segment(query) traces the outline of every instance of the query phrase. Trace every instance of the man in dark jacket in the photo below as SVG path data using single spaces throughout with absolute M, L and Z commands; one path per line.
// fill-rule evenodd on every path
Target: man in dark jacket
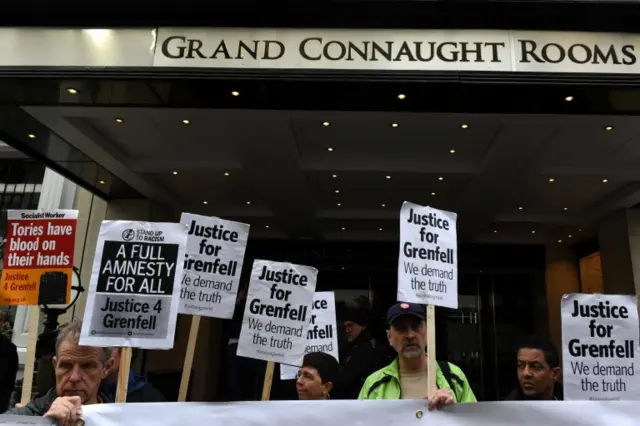
M 78 345 L 81 329 L 81 323 L 75 320 L 59 331 L 56 342 L 55 353 L 53 360 L 56 382 L 56 386 L 23 406 L 15 407 L 8 410 L 7 414 L 34 416 L 41 416 L 52 419 L 60 425 L 74 425 L 79 418 L 82 405 L 113 402 L 113 396 L 101 386 L 103 381 L 113 368 L 112 352 L 110 348 L 103 348 Z M 127 397 L 127 402 L 134 402 L 131 393 Z M 144 402 L 136 398 L 136 402 Z
M 346 309 L 343 316 L 348 345 L 343 358 L 342 373 L 334 391 L 331 396 L 336 399 L 357 399 L 366 378 L 371 374 L 386 365 L 380 350 L 376 347 L 376 343 L 367 328 L 368 312 L 363 306 L 351 306 Z
M 559 363 L 559 354 L 553 343 L 545 339 L 533 337 L 527 339 L 518 347 L 517 356 L 517 374 L 519 385 L 504 400 L 563 400 L 562 386 L 559 381 L 561 371 Z
M 16 377 L 19 365 L 18 355 L 16 346 L 6 337 L 0 333 L 0 414 L 4 413 L 9 407 L 11 396 L 15 386 Z M 0 311 L 0 330 L 4 327 L 5 312 Z

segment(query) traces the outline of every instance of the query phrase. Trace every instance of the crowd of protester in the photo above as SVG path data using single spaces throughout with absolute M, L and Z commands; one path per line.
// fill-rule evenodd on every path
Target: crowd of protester
M 365 300 L 359 299 L 344 310 L 341 318 L 346 340 L 340 361 L 328 353 L 316 352 L 306 354 L 295 380 L 291 381 L 299 400 L 352 399 L 425 399 L 430 410 L 456 403 L 474 403 L 476 398 L 462 369 L 450 362 L 438 360 L 432 369 L 436 374 L 436 389 L 428 395 L 428 359 L 426 351 L 426 311 L 423 305 L 398 302 L 388 310 L 386 318 L 386 343 L 374 338 L 369 328 L 369 307 Z M 118 349 L 78 345 L 82 323 L 74 321 L 57 331 L 54 352 L 51 360 L 55 380 L 50 389 L 40 392 L 27 404 L 15 404 L 5 413 L 50 418 L 62 426 L 75 426 L 82 413 L 82 405 L 114 402 L 120 355 Z M 532 338 L 525 340 L 515 351 L 518 383 L 506 400 L 562 400 L 558 351 L 546 339 Z M 242 318 L 238 314 L 232 322 L 233 327 L 227 341 L 228 355 L 227 359 L 228 383 L 226 400 L 253 400 L 258 386 L 255 379 L 260 377 L 260 362 L 235 356 L 240 328 L 236 324 Z M 130 370 L 127 402 L 162 402 L 167 399 L 144 377 L 137 375 Z M 238 299 L 238 312 L 242 312 L 243 294 Z

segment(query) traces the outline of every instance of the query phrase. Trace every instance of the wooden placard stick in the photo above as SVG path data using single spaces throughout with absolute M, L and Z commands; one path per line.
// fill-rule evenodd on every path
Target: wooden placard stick
M 427 371 L 428 389 L 427 396 L 430 397 L 436 392 L 437 388 L 436 378 L 437 364 L 436 358 L 435 325 L 435 306 L 430 304 L 426 306 L 426 329 L 427 351 Z
M 274 372 L 275 367 L 275 363 L 272 361 L 268 361 L 266 368 L 264 379 L 262 394 L 261 401 L 270 401 L 270 395 L 271 391 Z
M 39 326 L 40 310 L 39 306 L 31 306 L 29 310 L 29 315 L 28 336 L 26 356 L 21 398 L 21 404 L 24 405 L 31 401 L 35 361 L 36 346 L 38 338 L 38 330 Z
M 184 361 L 178 397 L 178 402 L 182 402 L 186 401 L 187 393 L 191 376 L 191 373 L 199 328 L 201 316 L 192 316 L 191 324 Z
M 120 361 L 118 373 L 118 377 L 116 395 L 116 403 L 125 403 L 127 398 L 129 377 L 131 365 L 132 351 L 132 347 L 122 347 L 120 355 Z

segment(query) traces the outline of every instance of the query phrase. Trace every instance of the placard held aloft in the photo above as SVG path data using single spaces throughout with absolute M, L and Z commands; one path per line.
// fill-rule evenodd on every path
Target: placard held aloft
M 398 267 L 398 301 L 447 307 L 456 309 L 458 305 L 458 274 L 456 213 L 418 205 L 408 202 L 404 202 L 400 214 L 400 249 Z
M 91 346 L 119 346 L 149 349 L 169 349 L 173 347 L 176 322 L 178 312 L 180 288 L 187 235 L 185 226 L 177 223 L 163 223 L 128 221 L 104 221 L 101 226 L 91 278 L 80 340 L 80 344 Z

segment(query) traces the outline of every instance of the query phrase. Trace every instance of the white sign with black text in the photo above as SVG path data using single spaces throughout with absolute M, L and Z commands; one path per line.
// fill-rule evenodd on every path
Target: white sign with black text
M 413 303 L 428 304 L 456 309 L 458 305 L 457 283 L 458 279 L 457 263 L 457 214 L 425 206 L 418 205 L 404 201 L 400 213 L 400 250 L 398 266 L 398 284 L 397 301 Z
M 225 220 L 215 217 L 209 217 L 187 213 L 183 213 L 180 222 L 188 228 L 188 236 L 180 296 L 181 300 L 179 313 L 229 319 L 233 316 L 250 226 L 247 224 Z
M 562 316 L 563 371 L 564 400 L 591 400 L 595 401 L 640 400 L 640 365 L 635 357 L 639 353 L 639 325 L 636 296 L 591 294 L 570 294 L 563 297 L 561 306 Z
M 317 292 L 314 296 L 309 327 L 307 334 L 307 338 L 305 354 L 315 352 L 323 352 L 333 356 L 339 362 L 336 322 L 335 296 L 333 292 Z M 287 380 L 294 379 L 297 375 L 298 367 L 282 364 L 280 366 L 280 376 L 281 380 Z M 296 365 L 301 365 L 302 360 Z
M 299 366 L 305 351 L 312 304 L 316 285 L 318 271 L 314 267 L 262 260 L 254 260 L 241 331 L 239 339 L 237 355 L 252 358 Z
M 436 71 L 598 73 L 617 73 L 636 74 L 640 72 L 638 53 L 640 49 L 640 35 L 615 33 L 482 30 L 361 29 L 346 29 L 184 28 L 159 27 L 153 59 L 153 67 L 265 69 L 304 69 L 388 71 Z
M 179 303 L 180 289 L 187 236 L 187 227 L 178 223 L 161 223 L 134 221 L 102 221 L 92 271 L 80 340 L 80 345 L 97 346 L 121 346 L 148 349 L 169 349 L 173 347 Z

